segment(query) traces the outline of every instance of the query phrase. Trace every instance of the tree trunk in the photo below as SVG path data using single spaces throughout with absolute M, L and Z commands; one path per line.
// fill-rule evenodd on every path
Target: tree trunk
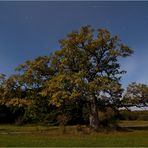
M 94 96 L 91 101 L 90 108 L 90 112 L 91 110 L 90 115 L 89 121 L 90 123 L 90 127 L 91 127 L 96 130 L 100 129 L 99 128 L 99 120 L 98 111 L 97 100 Z

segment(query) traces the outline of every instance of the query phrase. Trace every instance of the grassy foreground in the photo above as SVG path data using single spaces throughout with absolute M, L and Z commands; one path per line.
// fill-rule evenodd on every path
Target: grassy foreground
M 62 128 L 56 127 L 31 126 L 24 126 L 4 125 L 0 125 L 0 147 L 9 147 L 9 146 L 13 147 L 17 146 L 18 147 L 45 147 L 43 146 L 52 147 L 61 147 L 59 146 L 68 147 L 100 147 L 98 146 L 104 147 L 102 146 L 111 147 L 148 147 L 148 121 L 129 121 L 127 122 L 122 122 L 119 124 L 123 127 L 126 127 L 127 130 L 123 131 L 101 132 L 97 133 L 85 131 L 85 132 L 80 131 L 78 132 L 75 127 L 66 127 L 66 132 L 64 135 L 62 132 Z

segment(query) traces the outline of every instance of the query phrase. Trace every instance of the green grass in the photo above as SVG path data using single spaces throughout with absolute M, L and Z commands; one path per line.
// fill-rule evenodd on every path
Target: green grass
M 76 131 L 76 127 L 72 126 L 70 127 L 66 127 L 66 133 L 64 134 L 62 133 L 62 129 L 58 127 L 54 127 L 32 126 L 24 126 L 4 125 L 0 125 L 0 146 L 3 147 L 16 147 L 14 146 L 21 147 L 32 147 L 45 147 L 43 146 L 54 147 L 60 146 L 67 147 L 100 147 L 98 146 L 104 147 L 102 146 L 111 147 L 148 147 L 148 121 L 126 121 L 124 122 L 120 122 L 121 127 L 126 127 L 127 130 L 123 131 L 100 132 L 98 133 L 93 132 L 89 133 L 90 132 L 86 133 Z

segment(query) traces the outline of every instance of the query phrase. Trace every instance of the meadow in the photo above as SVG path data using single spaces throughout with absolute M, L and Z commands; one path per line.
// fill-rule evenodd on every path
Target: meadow
M 99 132 L 95 132 L 89 131 L 90 130 L 86 127 L 82 127 L 81 131 L 77 129 L 77 126 L 66 126 L 63 134 L 63 127 L 58 127 L 54 126 L 54 127 L 49 126 L 31 125 L 20 126 L 12 125 L 0 125 L 0 147 L 45 147 L 43 146 L 52 147 L 148 147 L 148 121 L 123 121 L 119 123 L 122 128 L 123 126 L 123 130 L 119 131 L 106 131 L 104 130 Z

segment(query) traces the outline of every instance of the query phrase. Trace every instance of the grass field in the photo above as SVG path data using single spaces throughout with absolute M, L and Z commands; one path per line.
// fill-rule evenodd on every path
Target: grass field
M 98 132 L 99 133 L 87 131 L 87 129 L 83 130 L 86 132 L 78 131 L 80 132 L 77 131 L 75 126 L 70 126 L 66 127 L 66 133 L 63 134 L 62 129 L 63 128 L 55 127 L 40 126 L 34 125 L 36 126 L 30 125 L 24 126 L 4 125 L 0 125 L 0 146 L 3 147 L 9 147 L 9 146 L 13 147 L 17 146 L 18 147 L 32 147 L 45 147 L 43 146 L 52 147 L 61 147 L 59 146 L 68 147 L 100 147 L 98 146 L 104 147 L 102 146 L 111 147 L 148 147 L 148 121 L 124 121 L 119 124 L 127 130 L 119 131 L 114 131 L 106 132 L 108 131 Z

